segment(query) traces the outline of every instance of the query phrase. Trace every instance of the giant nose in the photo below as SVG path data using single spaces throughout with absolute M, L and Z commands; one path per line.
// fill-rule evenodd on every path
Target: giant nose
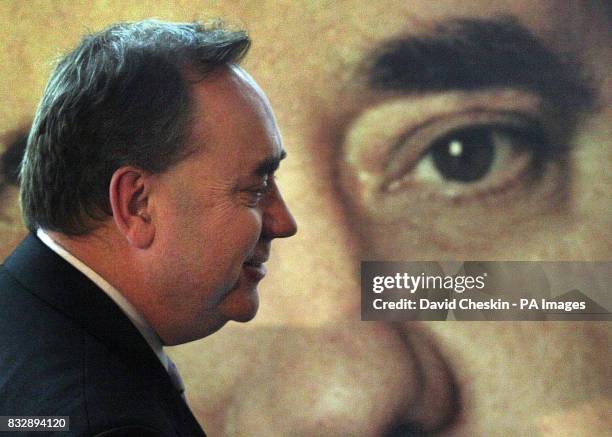
M 453 418 L 456 411 L 456 398 L 452 378 L 437 354 L 431 351 L 426 341 L 414 345 L 411 338 L 390 325 L 349 322 L 326 328 L 284 328 L 269 348 L 265 366 L 261 366 L 241 380 L 225 416 L 225 430 L 249 430 L 237 435 L 282 436 L 334 436 L 375 437 L 420 435 L 443 427 Z

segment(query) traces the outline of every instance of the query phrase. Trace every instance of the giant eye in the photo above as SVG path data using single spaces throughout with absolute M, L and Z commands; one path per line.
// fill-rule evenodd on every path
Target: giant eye
M 428 154 L 431 160 L 431 164 L 440 175 L 445 180 L 467 183 L 476 181 L 485 177 L 500 161 L 530 150 L 533 165 L 537 164 L 548 148 L 547 141 L 534 130 L 491 126 L 485 125 L 456 130 L 439 140 L 434 142 Z
M 417 159 L 405 159 L 401 150 L 406 144 L 400 144 L 392 155 L 388 173 L 384 186 L 385 191 L 392 193 L 415 184 L 428 184 L 431 188 L 439 184 L 442 194 L 454 197 L 474 191 L 499 191 L 515 180 L 532 175 L 549 151 L 550 145 L 539 128 L 525 123 L 485 123 L 456 127 L 432 139 Z
M 465 255 L 475 248 L 485 250 L 493 244 L 500 228 L 517 229 L 523 224 L 527 233 L 545 213 L 557 218 L 568 204 L 568 182 L 571 176 L 572 150 L 554 115 L 549 114 L 538 96 L 513 90 L 486 90 L 473 93 L 456 92 L 393 99 L 368 108 L 350 121 L 343 137 L 337 168 L 338 184 L 364 245 L 383 257 L 414 259 L 415 253 L 424 256 L 426 247 L 433 255 L 440 249 Z
M 493 172 L 503 172 L 504 167 L 509 168 L 516 168 L 517 164 L 535 169 L 545 155 L 549 147 L 546 139 L 534 129 L 483 125 L 455 130 L 434 142 L 421 161 L 415 168 L 415 174 L 422 179 L 436 180 L 440 178 L 450 182 L 466 183 L 473 183 L 484 179 Z
M 499 134 L 488 129 L 480 128 L 471 128 L 451 134 L 434 143 L 429 154 L 432 164 L 444 179 L 461 182 L 470 182 L 480 179 L 488 173 L 496 156 L 496 144 Z

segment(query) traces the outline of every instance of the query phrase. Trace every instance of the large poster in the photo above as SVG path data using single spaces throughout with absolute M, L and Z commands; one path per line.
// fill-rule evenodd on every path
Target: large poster
M 76 45 L 82 35 L 116 22 L 154 17 L 172 21 L 208 20 L 220 16 L 230 25 L 247 29 L 254 43 L 243 64 L 270 97 L 288 154 L 276 176 L 299 227 L 296 237 L 275 242 L 267 276 L 259 287 L 260 305 L 256 318 L 246 324 L 232 323 L 208 338 L 169 349 L 184 378 L 189 405 L 209 436 L 391 436 L 432 435 L 485 436 L 530 435 L 604 435 L 609 432 L 611 361 L 609 321 L 361 321 L 361 264 L 366 261 L 430 261 L 459 266 L 467 261 L 609 262 L 612 257 L 612 144 L 610 7 L 606 1 L 520 0 L 239 1 L 6 1 L 0 3 L 1 74 L 0 103 L 0 257 L 6 257 L 26 233 L 19 215 L 16 169 L 27 132 L 54 60 Z M 602 290 L 610 289 L 609 269 L 593 269 L 591 280 Z

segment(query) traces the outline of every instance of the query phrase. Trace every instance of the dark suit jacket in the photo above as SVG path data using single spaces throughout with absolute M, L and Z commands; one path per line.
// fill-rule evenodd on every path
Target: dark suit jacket
M 105 435 L 123 435 L 204 436 L 203 432 L 182 397 L 172 384 L 166 371 L 139 332 L 110 298 L 92 282 L 42 243 L 37 237 L 30 234 L 0 267 L 0 415 L 70 416 L 70 433 L 59 432 L 58 436 L 76 435 L 80 436 Z

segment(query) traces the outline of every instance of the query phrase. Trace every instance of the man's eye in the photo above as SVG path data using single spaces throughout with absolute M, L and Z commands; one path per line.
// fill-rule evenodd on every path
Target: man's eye
M 264 196 L 267 191 L 267 185 L 262 185 L 262 186 L 254 188 L 248 191 L 253 198 L 254 199 L 258 201 Z
M 247 205 L 253 207 L 257 206 L 259 203 L 270 190 L 271 186 L 270 182 L 267 177 L 264 182 L 256 186 L 250 188 L 246 190 L 247 200 Z
M 441 194 L 451 197 L 502 190 L 518 178 L 529 176 L 540 165 L 550 147 L 539 128 L 531 126 L 526 126 L 491 124 L 482 124 L 456 128 L 438 138 L 433 140 L 418 159 L 398 166 L 397 163 L 390 163 L 391 171 L 383 185 L 385 191 L 391 193 L 419 184 L 425 184 L 431 188 L 440 190 Z M 393 156 L 401 162 L 401 150 Z

